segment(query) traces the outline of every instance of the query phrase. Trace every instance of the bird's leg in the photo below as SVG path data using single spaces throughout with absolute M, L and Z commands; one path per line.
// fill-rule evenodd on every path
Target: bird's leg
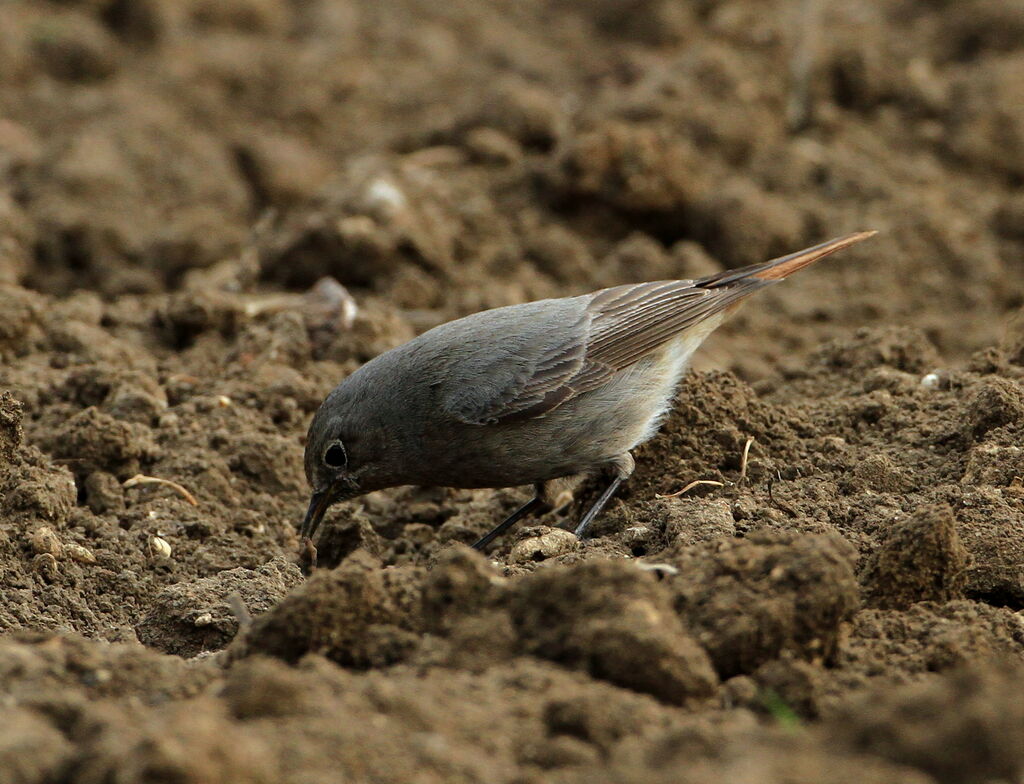
M 616 470 L 616 476 L 602 494 L 584 515 L 574 532 L 577 537 L 582 538 L 588 528 L 605 507 L 619 487 L 633 472 L 635 464 L 631 454 L 627 452 L 615 458 L 612 462 Z
M 532 499 L 511 514 L 503 521 L 472 545 L 475 550 L 482 551 L 495 539 L 520 520 L 532 514 L 545 511 L 551 507 L 545 498 L 543 485 L 539 484 L 535 486 L 535 494 Z

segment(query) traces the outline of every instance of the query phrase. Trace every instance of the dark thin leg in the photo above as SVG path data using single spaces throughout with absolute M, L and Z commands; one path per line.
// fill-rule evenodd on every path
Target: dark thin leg
M 475 550 L 482 551 L 495 539 L 524 517 L 545 509 L 548 505 L 538 492 L 533 498 L 510 515 L 502 522 L 472 545 Z
M 583 517 L 574 532 L 577 537 L 582 538 L 587 529 L 602 511 L 626 477 L 620 476 L 616 476 L 600 497 L 590 508 Z

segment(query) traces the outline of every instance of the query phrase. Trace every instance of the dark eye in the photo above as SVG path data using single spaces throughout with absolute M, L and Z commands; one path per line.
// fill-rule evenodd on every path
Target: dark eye
M 324 453 L 323 460 L 326 465 L 333 468 L 343 468 L 347 463 L 347 455 L 345 449 L 340 441 L 335 441 L 328 446 Z

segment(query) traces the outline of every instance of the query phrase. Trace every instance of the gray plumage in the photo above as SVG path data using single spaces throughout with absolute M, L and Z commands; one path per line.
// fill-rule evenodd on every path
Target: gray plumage
M 335 501 L 377 489 L 409 484 L 475 488 L 534 484 L 543 497 L 546 483 L 609 465 L 616 467 L 619 482 L 632 471 L 631 450 L 656 432 L 694 350 L 746 296 L 835 251 L 871 235 L 863 233 L 843 237 L 773 261 L 696 280 L 661 281 L 619 286 L 576 297 L 544 300 L 481 312 L 437 327 L 365 364 L 342 382 L 328 396 L 312 420 L 307 441 L 304 467 L 315 493 L 302 532 L 311 536 L 327 507 Z

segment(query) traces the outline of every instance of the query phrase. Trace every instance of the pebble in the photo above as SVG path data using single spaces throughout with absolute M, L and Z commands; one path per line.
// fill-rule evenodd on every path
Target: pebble
M 71 560 L 84 564 L 94 564 L 98 561 L 90 549 L 80 545 L 72 543 L 65 545 L 64 549 L 66 554 Z
M 150 556 L 155 557 L 170 558 L 172 553 L 172 549 L 170 544 L 166 540 L 159 536 L 153 535 L 149 541 Z
M 55 559 L 60 557 L 63 551 L 63 547 L 56 533 L 52 527 L 48 526 L 40 526 L 31 533 L 28 538 L 30 546 L 37 555 L 47 554 L 51 556 Z
M 509 557 L 509 562 L 522 564 L 530 562 L 541 561 L 571 552 L 578 547 L 579 541 L 573 533 L 562 529 L 542 527 L 533 529 L 537 534 L 521 540 L 513 545 Z
M 33 560 L 33 566 L 42 576 L 46 582 L 51 583 L 56 580 L 59 574 L 59 569 L 57 561 L 53 554 L 49 553 L 39 553 Z

